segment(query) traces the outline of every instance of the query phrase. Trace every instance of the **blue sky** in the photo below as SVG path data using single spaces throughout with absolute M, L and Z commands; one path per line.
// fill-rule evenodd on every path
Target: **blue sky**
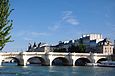
M 13 42 L 7 44 L 3 50 L 6 51 L 19 51 L 26 50 L 29 42 L 31 43 L 38 42 L 45 42 L 49 44 L 54 44 L 59 43 L 57 42 L 61 40 L 63 41 L 80 38 L 82 34 L 95 33 L 101 33 L 104 37 L 108 37 L 112 40 L 114 40 L 115 38 L 115 0 L 11 0 L 11 8 L 14 8 L 14 11 L 11 13 L 10 18 L 11 19 L 15 22 L 13 22 L 13 27 L 14 27 L 11 33 Z

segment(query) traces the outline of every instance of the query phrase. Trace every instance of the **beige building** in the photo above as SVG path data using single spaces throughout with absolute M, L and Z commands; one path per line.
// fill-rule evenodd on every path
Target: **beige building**
M 98 49 L 101 53 L 110 55 L 113 54 L 113 50 L 114 46 L 113 46 L 111 41 L 106 38 L 104 40 L 99 42 L 97 46 Z

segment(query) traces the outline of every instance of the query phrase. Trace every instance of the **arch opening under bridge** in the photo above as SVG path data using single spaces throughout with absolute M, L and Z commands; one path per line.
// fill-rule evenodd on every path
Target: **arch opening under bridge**
M 56 58 L 52 61 L 52 65 L 55 66 L 68 66 L 69 64 L 69 60 L 66 58 L 62 57 L 58 57 Z
M 88 64 L 86 63 L 91 63 L 91 61 L 87 58 L 78 58 L 75 62 L 75 66 L 86 66 Z
M 11 65 L 9 66 L 16 65 L 20 65 L 20 60 L 18 58 L 14 57 L 7 57 L 3 59 L 1 63 L 1 65 L 6 66 Z
M 45 58 L 44 60 L 42 57 L 40 57 L 34 56 L 36 57 L 32 57 L 28 59 L 26 65 L 35 65 L 42 66 L 46 64 Z
M 100 58 L 97 62 L 97 63 L 101 63 L 103 61 L 107 61 L 109 59 L 105 58 Z

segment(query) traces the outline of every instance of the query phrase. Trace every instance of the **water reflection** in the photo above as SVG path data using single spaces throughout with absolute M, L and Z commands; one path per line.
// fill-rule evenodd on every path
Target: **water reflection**
M 114 76 L 115 70 L 115 68 L 100 67 L 96 67 L 80 66 L 3 66 L 5 67 L 0 67 L 0 76 Z

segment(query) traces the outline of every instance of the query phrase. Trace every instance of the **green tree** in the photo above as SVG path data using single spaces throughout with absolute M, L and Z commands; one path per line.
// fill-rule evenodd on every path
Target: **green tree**
M 10 31 L 11 33 L 12 26 L 12 22 L 14 21 L 10 20 L 9 21 L 9 17 L 13 9 L 10 9 L 10 5 L 9 0 L 0 0 L 0 50 L 2 50 L 6 44 L 6 43 L 11 42 L 10 38 L 11 39 Z
M 54 52 L 67 52 L 65 48 L 62 48 L 58 49 L 54 49 L 53 53 Z
M 84 44 L 79 44 L 78 47 L 78 52 L 81 53 L 85 53 L 86 47 Z
M 72 45 L 68 48 L 68 52 L 73 53 L 73 52 L 77 52 L 78 49 L 77 46 Z
M 86 47 L 86 46 L 82 44 L 78 44 L 77 46 L 73 45 L 72 45 L 68 48 L 68 52 L 74 53 L 72 52 L 79 53 L 85 53 Z

